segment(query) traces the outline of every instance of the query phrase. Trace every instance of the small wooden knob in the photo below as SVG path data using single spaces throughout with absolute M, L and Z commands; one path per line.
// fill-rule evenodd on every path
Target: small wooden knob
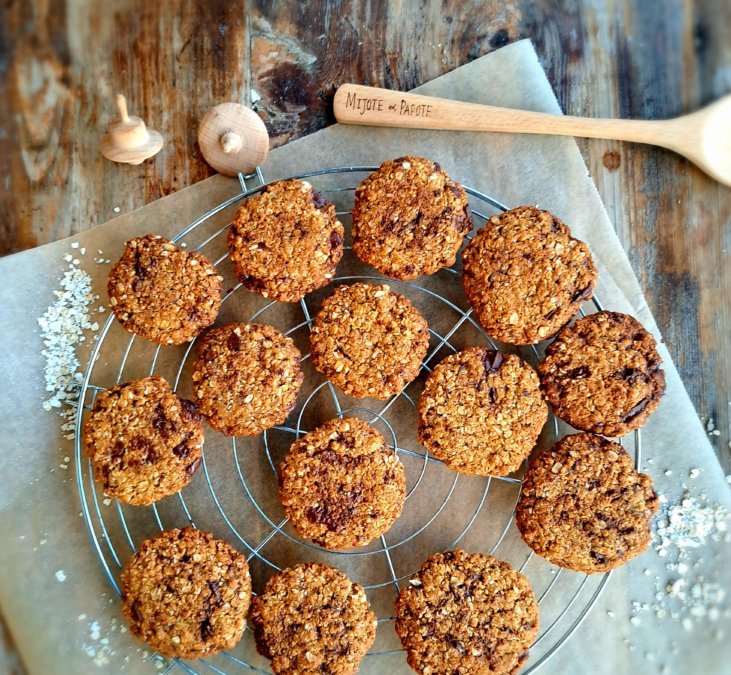
M 238 103 L 229 102 L 217 105 L 206 113 L 199 126 L 198 133 L 199 146 L 206 161 L 216 170 L 225 175 L 234 176 L 238 173 L 250 173 L 266 159 L 269 149 L 269 140 L 265 125 L 254 111 Z
M 102 154 L 112 161 L 137 165 L 146 159 L 158 153 L 163 145 L 163 137 L 156 131 L 147 128 L 142 118 L 128 115 L 125 97 L 119 94 L 116 99 L 120 115 L 120 120 L 110 124 L 105 135 L 102 139 L 100 147 Z

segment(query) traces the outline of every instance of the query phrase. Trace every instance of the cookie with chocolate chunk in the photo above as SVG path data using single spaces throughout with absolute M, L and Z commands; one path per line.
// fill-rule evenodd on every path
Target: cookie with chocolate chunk
M 121 574 L 122 612 L 133 634 L 166 657 L 189 659 L 203 658 L 234 646 L 244 633 L 251 596 L 251 583 L 246 557 L 225 542 L 215 539 L 211 534 L 189 527 L 181 530 L 168 530 L 145 542 L 127 564 Z
M 650 521 L 659 506 L 651 478 L 635 470 L 632 460 L 620 444 L 590 433 L 581 433 L 566 437 L 534 458 L 524 479 L 516 514 L 516 524 L 526 544 L 540 555 L 556 565 L 588 574 L 607 571 L 623 564 L 645 551 L 650 543 Z
M 234 218 L 228 236 L 228 245 L 235 270 L 244 287 L 267 298 L 283 302 L 298 302 L 308 293 L 329 283 L 343 254 L 344 227 L 337 219 L 334 205 L 328 201 L 307 182 L 292 179 L 269 184 L 257 195 L 246 199 Z
M 581 319 L 563 329 L 546 351 L 546 358 L 539 366 L 538 370 L 543 390 L 556 415 L 577 429 L 598 433 L 608 436 L 622 436 L 642 426 L 653 411 L 657 408 L 665 390 L 665 375 L 660 367 L 662 360 L 657 351 L 654 338 L 637 320 L 628 315 L 615 312 L 601 311 Z
M 148 235 L 127 241 L 122 257 L 111 269 L 108 282 L 108 292 L 112 311 L 125 329 L 155 343 L 162 345 L 179 344 L 192 340 L 215 321 L 221 304 L 221 278 L 212 263 L 200 253 L 187 251 L 159 236 Z
M 293 408 L 304 378 L 300 365 L 301 354 L 291 339 L 269 325 L 250 323 L 233 323 L 209 330 L 202 340 L 192 375 L 195 402 L 209 424 L 227 436 L 243 436 L 254 435 L 275 425 L 283 423 Z
M 375 640 L 377 619 L 371 610 L 364 589 L 339 570 L 322 563 L 304 563 L 284 570 L 271 577 L 261 594 L 254 598 L 250 615 L 258 652 L 270 661 L 272 671 L 277 674 L 318 675 L 325 672 L 334 675 L 350 675 L 357 672 L 359 664 Z
M 148 505 L 177 492 L 188 484 L 201 461 L 203 437 L 201 418 L 194 404 L 177 396 L 168 382 L 159 376 L 151 376 L 143 379 L 121 384 L 98 394 L 84 426 L 84 446 L 93 466 L 95 478 L 102 484 L 104 493 L 131 505 Z
M 331 419 L 293 444 L 280 468 L 280 496 L 286 512 L 298 534 L 328 549 L 335 550 L 363 546 L 387 531 L 401 513 L 406 495 L 406 485 L 404 467 L 395 452 L 387 446 L 383 436 L 363 420 L 356 418 Z
M 348 395 L 358 398 L 369 397 L 385 399 L 400 392 L 406 384 L 416 378 L 428 348 L 429 335 L 427 322 L 407 298 L 390 290 L 389 286 L 363 283 L 339 286 L 323 303 L 313 323 L 311 333 L 311 354 L 313 366 Z
M 531 452 L 547 419 L 548 409 L 541 394 L 538 376 L 532 368 L 515 355 L 506 355 L 487 347 L 475 347 L 448 356 L 436 366 L 427 379 L 419 404 L 419 440 L 435 457 L 442 460 L 453 470 L 468 474 L 504 476 L 518 469 Z
M 353 250 L 360 260 L 374 267 L 386 275 L 401 280 L 413 279 L 453 265 L 464 238 L 473 227 L 467 204 L 467 195 L 463 188 L 449 178 L 440 165 L 424 158 L 405 156 L 382 164 L 376 171 L 363 180 L 356 190 L 352 218 Z
M 408 664 L 418 673 L 425 675 L 435 673 L 461 673 L 473 675 L 515 674 L 528 658 L 529 648 L 536 638 L 538 630 L 538 603 L 527 579 L 506 563 L 481 554 L 472 554 L 456 549 L 431 556 L 411 578 L 401 591 L 396 602 L 396 630 L 407 653 Z
M 466 295 L 480 323 L 491 336 L 504 342 L 519 345 L 533 344 L 550 338 L 572 318 L 583 302 L 591 298 L 598 273 L 586 244 L 572 237 L 569 228 L 551 213 L 529 206 L 523 206 L 492 217 L 475 236 L 463 252 L 463 282 Z

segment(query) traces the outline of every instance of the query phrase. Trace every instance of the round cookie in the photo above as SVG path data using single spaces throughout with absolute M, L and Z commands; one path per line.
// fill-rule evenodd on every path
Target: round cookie
M 364 421 L 357 418 L 331 419 L 293 444 L 280 468 L 280 495 L 288 517 L 299 535 L 312 540 L 319 545 L 332 550 L 351 548 L 365 545 L 388 530 L 401 513 L 406 495 L 406 484 L 404 468 L 396 453 L 388 447 L 382 435 Z
M 597 274 L 589 249 L 583 242 L 571 237 L 569 228 L 549 212 L 528 206 L 523 206 L 492 217 L 477 233 L 463 253 L 463 282 L 466 295 L 480 323 L 491 336 L 504 342 L 519 345 L 533 344 L 551 337 L 572 318 L 583 302 L 591 298 Z
M 516 514 L 516 524 L 526 544 L 540 555 L 556 565 L 588 574 L 607 571 L 623 564 L 646 550 L 650 541 L 650 520 L 658 507 L 658 499 L 650 477 L 636 471 L 630 458 L 620 444 L 593 434 L 581 433 L 566 437 L 533 459 L 524 480 Z
M 108 291 L 111 309 L 122 326 L 127 330 L 160 345 L 180 344 L 192 340 L 215 321 L 221 304 L 221 278 L 212 263 L 200 253 L 187 251 L 159 236 L 148 235 L 127 241 L 122 257 L 111 269 L 108 282 Z
M 467 195 L 463 188 L 451 180 L 438 164 L 424 158 L 405 156 L 382 164 L 376 171 L 363 180 L 356 190 L 352 218 L 353 251 L 361 261 L 374 267 L 386 275 L 397 279 L 406 280 L 432 274 L 442 268 L 453 265 L 464 238 L 473 227 L 467 204 Z
M 104 493 L 128 504 L 137 505 L 148 505 L 177 492 L 187 485 L 201 462 L 203 437 L 201 418 L 194 404 L 177 396 L 168 382 L 158 375 L 118 385 L 98 394 L 84 426 L 84 446 L 93 466 L 95 477 L 103 486 Z
M 516 674 L 528 657 L 528 651 L 538 633 L 538 605 L 528 580 L 506 563 L 481 554 L 472 554 L 456 549 L 431 556 L 411 578 L 397 598 L 395 628 L 407 653 L 408 664 L 419 674 L 454 673 L 477 675 Z
M 205 532 L 187 527 L 164 531 L 152 539 L 145 541 L 139 551 L 128 562 L 121 574 L 122 605 L 121 610 L 133 634 L 166 657 L 192 659 L 205 657 L 234 646 L 244 633 L 251 596 L 251 583 L 246 557 L 226 543 Z
M 387 285 L 358 283 L 339 287 L 324 301 L 311 328 L 311 355 L 313 366 L 348 395 L 357 398 L 369 397 L 384 399 L 399 393 L 407 383 L 416 378 L 428 348 L 429 335 L 427 322 L 407 298 L 391 291 Z
M 448 356 L 436 366 L 427 379 L 419 404 L 419 440 L 435 457 L 443 461 L 453 470 L 467 474 L 504 476 L 518 469 L 531 452 L 547 419 L 548 409 L 541 394 L 538 376 L 532 368 L 515 355 L 506 355 L 486 347 L 475 347 Z
M 538 370 L 543 390 L 556 415 L 577 429 L 599 433 L 608 436 L 621 436 L 642 426 L 653 411 L 657 408 L 665 390 L 665 375 L 660 366 L 662 360 L 657 352 L 654 337 L 632 316 L 615 312 L 601 311 L 581 319 L 563 329 L 546 351 L 546 358 L 539 366 Z
M 275 574 L 267 583 L 263 593 L 254 598 L 250 615 L 258 652 L 271 661 L 272 672 L 279 674 L 318 675 L 322 673 L 333 675 L 349 675 L 358 671 L 358 666 L 375 639 L 377 618 L 371 610 L 364 589 L 358 584 L 353 582 L 341 571 L 322 563 L 303 563 Z
M 269 325 L 250 323 L 232 323 L 210 330 L 203 338 L 193 371 L 193 390 L 196 404 L 211 426 L 227 436 L 241 436 L 254 435 L 285 421 L 294 406 L 304 378 L 300 365 L 301 356 L 291 339 Z
M 329 283 L 343 254 L 344 227 L 337 219 L 334 205 L 322 197 L 309 183 L 293 179 L 269 184 L 257 195 L 247 199 L 236 214 L 228 235 L 228 244 L 235 271 L 245 288 L 268 298 L 283 302 L 298 302 L 308 293 Z

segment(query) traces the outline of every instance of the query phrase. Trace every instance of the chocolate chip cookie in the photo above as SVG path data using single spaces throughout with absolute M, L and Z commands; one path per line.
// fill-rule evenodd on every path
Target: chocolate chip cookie
M 168 530 L 145 542 L 127 564 L 121 574 L 122 614 L 129 623 L 131 632 L 166 657 L 190 659 L 202 658 L 234 646 L 244 633 L 251 596 L 251 585 L 248 565 L 245 556 L 211 534 L 188 527 L 184 529 Z
M 394 451 L 388 447 L 382 435 L 363 420 L 356 418 L 331 419 L 293 444 L 280 468 L 280 493 L 282 502 L 293 526 L 300 535 L 326 548 L 334 550 L 363 546 L 389 529 L 401 513 L 406 495 L 406 485 L 404 467 Z
M 291 339 L 269 325 L 250 323 L 234 323 L 212 329 L 203 338 L 193 371 L 194 396 L 196 404 L 211 426 L 227 436 L 243 436 L 254 435 L 273 426 L 283 423 L 293 408 L 304 378 L 300 365 L 301 355 Z
M 650 521 L 658 506 L 658 500 L 651 478 L 635 470 L 631 459 L 619 443 L 587 432 L 566 437 L 534 458 L 525 477 L 516 513 L 516 523 L 525 542 L 537 553 L 556 565 L 585 573 L 605 572 L 623 564 L 646 550 L 650 541 Z
M 539 366 L 538 370 L 543 390 L 556 415 L 577 429 L 599 433 L 608 436 L 621 436 L 642 426 L 653 411 L 657 408 L 665 390 L 665 375 L 660 366 L 662 360 L 657 352 L 654 337 L 632 316 L 615 312 L 603 311 L 588 316 L 563 329 L 552 344 L 546 349 L 546 358 Z
M 270 660 L 273 672 L 279 674 L 318 675 L 325 672 L 334 675 L 349 675 L 358 671 L 358 666 L 375 639 L 377 618 L 370 608 L 365 592 L 361 586 L 352 582 L 343 572 L 322 563 L 304 563 L 275 574 L 268 582 L 262 594 L 254 598 L 250 616 L 259 653 Z
M 308 293 L 329 283 L 343 254 L 344 227 L 337 219 L 334 205 L 328 201 L 307 182 L 296 180 L 285 180 L 268 185 L 257 195 L 246 200 L 235 216 L 228 235 L 228 244 L 235 271 L 245 288 L 268 298 L 283 302 L 297 302 Z
M 362 181 L 356 191 L 352 217 L 353 250 L 360 260 L 374 267 L 386 275 L 397 279 L 406 280 L 433 273 L 444 267 L 453 265 L 464 238 L 473 227 L 467 204 L 467 196 L 463 188 L 451 180 L 438 164 L 424 158 L 405 156 L 382 164 L 375 172 Z
M 194 404 L 177 396 L 168 382 L 158 375 L 118 385 L 98 394 L 84 426 L 84 446 L 93 466 L 95 478 L 102 484 L 104 493 L 131 505 L 148 505 L 177 492 L 187 485 L 201 462 L 203 437 L 201 418 Z
M 408 664 L 418 673 L 427 674 L 445 673 L 467 675 L 506 675 L 516 673 L 528 658 L 528 650 L 538 633 L 538 605 L 528 580 L 506 563 L 480 554 L 471 554 L 458 549 L 430 556 L 402 590 L 396 602 L 396 630 L 407 653 Z
M 491 336 L 504 342 L 519 345 L 533 344 L 551 337 L 572 318 L 582 303 L 592 297 L 597 272 L 587 245 L 572 237 L 569 228 L 549 212 L 528 206 L 523 206 L 492 217 L 475 236 L 463 253 L 463 282 L 466 295 L 480 323 Z
M 468 474 L 504 476 L 518 469 L 531 452 L 547 419 L 548 409 L 541 394 L 538 376 L 532 368 L 515 355 L 506 355 L 486 347 L 475 347 L 448 356 L 436 366 L 427 379 L 419 404 L 419 440 L 435 457 L 442 460 L 453 470 Z
M 180 344 L 192 340 L 215 321 L 220 307 L 222 279 L 213 264 L 202 254 L 185 250 L 159 236 L 148 235 L 127 241 L 122 257 L 111 269 L 108 282 L 108 291 L 111 309 L 122 326 L 127 330 L 160 345 Z
M 427 322 L 407 298 L 391 291 L 387 285 L 358 283 L 339 287 L 324 301 L 311 329 L 311 354 L 313 366 L 348 395 L 357 398 L 370 397 L 384 400 L 400 392 L 406 384 L 416 378 L 428 348 L 429 335 Z

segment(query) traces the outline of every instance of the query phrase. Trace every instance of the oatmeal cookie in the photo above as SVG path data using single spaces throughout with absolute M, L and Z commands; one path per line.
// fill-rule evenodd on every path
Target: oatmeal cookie
M 665 390 L 665 375 L 660 367 L 662 360 L 657 351 L 654 337 L 632 316 L 615 312 L 602 311 L 586 317 L 563 329 L 552 344 L 546 349 L 546 358 L 539 366 L 538 370 L 543 390 L 556 415 L 577 429 L 598 433 L 608 436 L 622 436 L 642 426 L 653 411 L 657 408 Z
M 168 530 L 145 542 L 127 564 L 121 575 L 122 603 L 121 610 L 133 634 L 166 657 L 192 659 L 205 657 L 234 646 L 244 633 L 251 596 L 251 584 L 246 557 L 224 542 L 214 538 L 211 534 L 188 527 L 181 530 Z
M 221 304 L 221 278 L 212 263 L 200 253 L 187 251 L 159 236 L 148 235 L 127 241 L 122 257 L 111 269 L 108 282 L 108 292 L 111 308 L 120 324 L 127 330 L 160 345 L 180 344 L 192 340 L 215 321 Z
M 418 673 L 427 674 L 446 673 L 464 675 L 507 675 L 517 673 L 528 657 L 528 650 L 538 633 L 538 605 L 528 580 L 506 563 L 480 554 L 471 554 L 458 549 L 430 556 L 402 590 L 396 602 L 396 630 L 407 653 L 408 664 Z
M 93 466 L 95 478 L 102 484 L 104 493 L 131 505 L 148 505 L 177 492 L 187 485 L 201 462 L 203 437 L 201 418 L 194 404 L 177 396 L 168 382 L 158 375 L 118 385 L 98 394 L 84 426 L 84 446 Z
M 400 392 L 406 384 L 416 378 L 428 348 L 429 335 L 427 322 L 407 298 L 391 291 L 387 285 L 357 283 L 338 287 L 324 302 L 313 324 L 311 334 L 311 354 L 313 366 L 348 395 L 357 398 L 370 397 L 384 400 Z
M 474 237 L 463 253 L 463 282 L 466 295 L 480 323 L 491 336 L 504 342 L 519 345 L 533 344 L 551 337 L 572 318 L 582 303 L 591 298 L 597 274 L 589 249 L 583 242 L 571 237 L 569 228 L 551 213 L 533 207 L 523 206 L 492 217 Z
M 193 371 L 194 394 L 196 403 L 210 425 L 225 435 L 232 436 L 254 435 L 275 425 L 283 423 L 293 408 L 304 378 L 300 365 L 301 355 L 291 339 L 269 325 L 249 323 L 233 323 L 210 330 L 203 338 Z
M 322 673 L 333 675 L 349 675 L 358 671 L 358 666 L 375 639 L 377 618 L 371 610 L 364 589 L 358 584 L 353 582 L 341 571 L 322 563 L 304 563 L 275 574 L 266 585 L 263 593 L 254 599 L 250 616 L 259 653 L 270 660 L 273 672 L 279 674 L 318 675 Z
M 516 523 L 525 543 L 540 555 L 556 565 L 588 574 L 607 571 L 623 564 L 646 550 L 650 541 L 650 521 L 658 507 L 658 500 L 650 477 L 636 471 L 629 456 L 619 443 L 588 433 L 581 433 L 566 437 L 534 458 L 525 477 L 516 513 Z
M 353 250 L 360 260 L 374 267 L 386 275 L 401 280 L 413 279 L 453 265 L 464 238 L 473 227 L 467 204 L 467 196 L 463 188 L 451 180 L 438 164 L 424 158 L 405 156 L 382 164 L 379 169 L 363 180 L 356 191 L 352 219 Z
M 329 283 L 343 254 L 344 227 L 337 219 L 334 205 L 325 199 L 306 182 L 292 179 L 269 184 L 257 195 L 249 198 L 243 203 L 235 217 L 228 235 L 228 244 L 235 271 L 245 288 L 268 298 L 284 302 L 298 302 L 308 293 Z
M 404 467 L 394 451 L 388 447 L 382 435 L 364 421 L 357 418 L 333 419 L 304 436 L 293 444 L 280 468 L 280 495 L 288 517 L 299 534 L 326 548 L 334 550 L 363 546 L 389 529 L 401 513 L 406 495 L 406 485 Z
M 486 347 L 474 347 L 447 357 L 437 365 L 427 379 L 419 404 L 419 439 L 426 449 L 452 469 L 467 474 L 504 476 L 518 469 L 531 452 L 547 419 L 548 409 L 541 394 L 538 377 L 534 370 L 516 355 L 506 355 Z

